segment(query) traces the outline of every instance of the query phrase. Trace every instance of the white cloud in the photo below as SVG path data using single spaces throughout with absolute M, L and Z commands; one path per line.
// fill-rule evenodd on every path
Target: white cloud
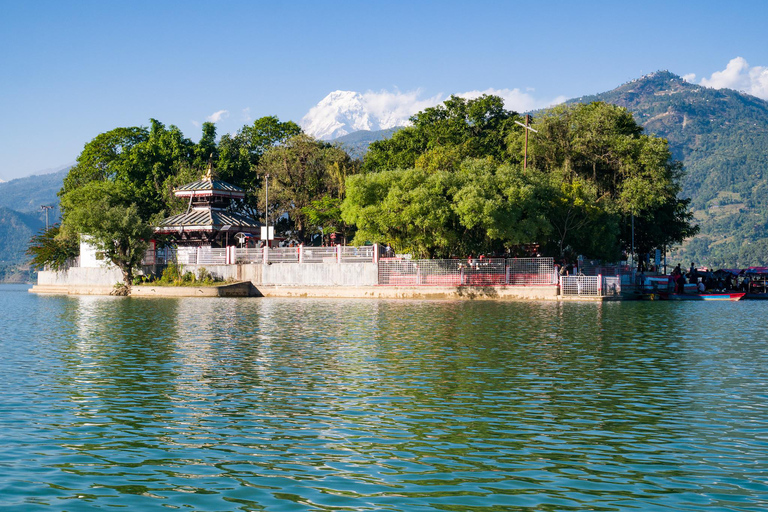
M 380 119 L 390 118 L 395 119 L 405 119 L 426 108 L 437 106 L 449 97 L 441 92 L 431 97 L 422 98 L 422 90 L 418 90 L 404 92 L 396 91 L 392 92 L 384 90 L 378 91 L 368 91 L 362 94 L 363 105 L 370 114 Z M 504 100 L 505 108 L 516 111 L 521 112 L 552 106 L 564 102 L 567 98 L 563 96 L 559 96 L 553 99 L 545 99 L 537 98 L 527 92 L 523 92 L 519 89 L 501 89 L 489 88 L 481 91 L 477 90 L 453 93 L 457 96 L 468 99 L 477 98 L 484 94 L 500 96 Z
M 505 108 L 519 112 L 523 112 L 553 106 L 563 102 L 567 99 L 563 95 L 550 100 L 546 100 L 532 96 L 529 92 L 522 92 L 519 88 L 511 89 L 499 89 L 489 88 L 482 91 L 476 90 L 455 94 L 468 99 L 473 99 L 481 96 L 485 94 L 499 96 L 504 100 Z
M 682 76 L 682 79 L 687 82 L 691 83 L 695 83 L 696 77 L 695 73 L 690 73 Z
M 442 103 L 448 96 L 442 93 L 425 98 L 421 89 L 406 92 L 381 90 L 361 93 L 353 91 L 335 91 L 330 93 L 316 105 L 302 118 L 301 125 L 306 132 L 319 138 L 332 139 L 359 130 L 377 130 L 408 125 L 410 117 L 419 112 Z M 501 96 L 507 109 L 522 112 L 550 106 L 563 102 L 567 99 L 562 96 L 547 100 L 534 97 L 530 92 L 523 92 L 519 89 L 491 89 L 479 90 L 458 93 L 454 95 L 468 99 L 477 98 L 485 94 Z
M 229 117 L 229 111 L 227 110 L 221 110 L 214 113 L 207 117 L 207 121 L 215 123 L 219 122 L 221 120 Z
M 247 107 L 242 110 L 242 114 L 244 122 L 249 123 L 252 119 L 250 113 L 250 107 Z
M 406 92 L 381 90 L 377 92 L 369 91 L 362 94 L 362 104 L 366 111 L 374 117 L 381 120 L 381 125 L 389 127 L 398 126 L 397 122 L 402 125 L 402 120 L 406 120 L 415 113 L 438 104 L 442 101 L 442 93 L 428 98 L 421 98 L 422 90 L 417 90 Z
M 750 67 L 746 59 L 740 57 L 736 57 L 729 62 L 724 70 L 715 72 L 708 78 L 702 78 L 700 82 L 701 85 L 718 89 L 721 88 L 728 88 L 737 90 L 768 100 L 768 67 L 756 66 Z
M 199 121 L 193 120 L 191 122 L 193 126 L 200 128 L 201 124 Z

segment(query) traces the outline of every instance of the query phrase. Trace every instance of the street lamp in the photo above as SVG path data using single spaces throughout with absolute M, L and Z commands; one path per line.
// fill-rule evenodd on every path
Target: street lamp
M 41 210 L 45 212 L 46 222 L 46 226 L 45 231 L 47 232 L 49 228 L 48 215 L 48 210 L 52 209 L 54 207 L 50 205 L 41 205 Z
M 270 175 L 265 173 L 265 219 L 266 235 L 266 239 L 267 247 L 271 246 L 270 245 L 269 240 L 270 239 L 269 234 L 269 210 L 268 195 L 269 179 Z

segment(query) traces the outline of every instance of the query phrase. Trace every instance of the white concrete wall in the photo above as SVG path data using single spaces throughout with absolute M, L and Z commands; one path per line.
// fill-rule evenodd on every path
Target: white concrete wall
M 63 271 L 40 271 L 38 274 L 38 285 L 44 285 L 67 286 L 114 286 L 117 282 L 123 283 L 123 276 L 121 271 L 115 267 L 86 268 L 82 267 L 74 267 Z
M 97 259 L 97 250 L 95 246 L 88 242 L 88 237 L 82 236 L 80 243 L 80 251 L 79 264 L 81 268 L 103 268 L 112 267 L 111 263 L 103 259 Z
M 372 286 L 378 284 L 378 264 L 370 263 L 306 263 L 300 264 L 284 263 L 262 265 L 261 285 L 317 286 Z

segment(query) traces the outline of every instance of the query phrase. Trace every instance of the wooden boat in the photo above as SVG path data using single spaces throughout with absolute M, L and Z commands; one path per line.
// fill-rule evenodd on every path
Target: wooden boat
M 746 293 L 743 299 L 744 300 L 768 300 L 768 293 Z
M 659 297 L 664 300 L 694 300 L 699 301 L 703 300 L 708 301 L 713 301 L 717 300 L 722 301 L 737 301 L 742 299 L 746 294 L 742 292 L 711 293 L 693 294 L 683 294 L 677 293 L 659 292 Z

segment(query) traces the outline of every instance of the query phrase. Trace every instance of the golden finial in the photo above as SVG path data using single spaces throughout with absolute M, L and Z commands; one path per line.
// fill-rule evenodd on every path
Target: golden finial
M 208 164 L 208 168 L 206 174 L 205 174 L 203 179 L 208 181 L 212 181 L 213 177 L 213 154 L 211 153 L 209 157 Z

